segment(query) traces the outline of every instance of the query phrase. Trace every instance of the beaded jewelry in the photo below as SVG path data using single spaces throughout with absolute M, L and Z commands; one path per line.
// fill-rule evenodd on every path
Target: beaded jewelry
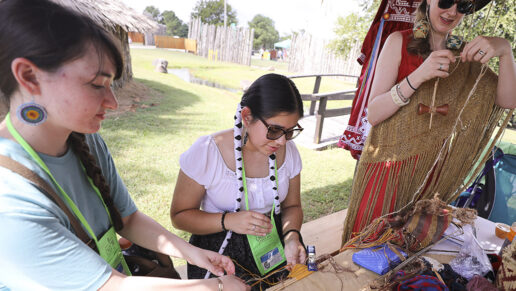
M 21 104 L 17 109 L 17 115 L 18 119 L 29 125 L 36 126 L 41 124 L 45 122 L 47 117 L 47 113 L 44 107 L 34 102 L 34 96 L 33 100 L 29 102 Z

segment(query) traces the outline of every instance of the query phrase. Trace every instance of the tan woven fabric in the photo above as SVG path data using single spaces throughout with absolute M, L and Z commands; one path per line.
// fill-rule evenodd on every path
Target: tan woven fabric
M 506 247 L 503 252 L 502 257 L 502 264 L 498 272 L 496 280 L 496 287 L 502 290 L 516 290 L 516 240 L 513 240 L 512 244 Z
M 435 80 L 423 83 L 411 99 L 410 104 L 402 108 L 390 118 L 372 128 L 361 157 L 353 184 L 352 194 L 344 227 L 343 243 L 349 239 L 366 186 L 371 179 L 387 180 L 385 196 L 381 215 L 389 213 L 389 207 L 395 191 L 396 195 L 394 210 L 398 210 L 408 204 L 417 196 L 416 200 L 432 198 L 435 192 L 440 193 L 440 198 L 448 203 L 456 197 L 459 188 L 488 143 L 504 110 L 494 104 L 498 76 L 488 69 L 480 79 L 475 90 L 473 90 L 481 71 L 481 64 L 475 63 L 460 63 L 449 77 L 439 80 L 434 106 L 449 104 L 449 115 L 434 114 L 431 128 L 429 130 L 430 114 L 417 115 L 418 103 L 430 106 L 434 89 Z M 372 221 L 373 208 L 378 198 L 380 186 L 370 196 L 360 227 L 362 229 Z M 385 162 L 390 163 L 391 169 L 386 176 Z M 456 122 L 462 109 L 464 110 L 456 127 Z M 431 180 L 424 182 L 432 171 Z M 470 91 L 472 94 L 467 103 Z M 424 187 L 428 182 L 428 187 Z

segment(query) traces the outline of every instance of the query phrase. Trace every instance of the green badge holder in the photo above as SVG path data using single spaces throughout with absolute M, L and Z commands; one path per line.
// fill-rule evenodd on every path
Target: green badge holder
M 252 252 L 255 263 L 262 276 L 269 272 L 286 261 L 286 259 L 283 246 L 279 237 L 274 217 L 275 203 L 273 206 L 270 216 L 271 222 L 273 226 L 271 232 L 264 236 L 246 235 Z M 242 163 L 243 184 L 245 196 L 246 210 L 249 210 L 248 199 L 248 195 L 245 174 L 245 169 Z M 276 184 L 278 180 L 277 177 L 277 169 L 276 172 Z

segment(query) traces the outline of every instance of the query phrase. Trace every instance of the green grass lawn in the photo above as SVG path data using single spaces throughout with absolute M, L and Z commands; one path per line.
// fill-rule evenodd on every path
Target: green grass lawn
M 243 79 L 253 79 L 269 72 L 262 69 L 210 61 L 193 55 L 162 50 L 131 50 L 134 79 L 161 93 L 162 97 L 148 100 L 145 103 L 156 103 L 160 105 L 138 110 L 134 113 L 128 113 L 105 121 L 101 133 L 109 146 L 119 171 L 139 209 L 155 219 L 168 229 L 184 238 L 190 235 L 172 228 L 169 211 L 179 167 L 179 157 L 198 137 L 233 127 L 233 114 L 242 95 L 205 86 L 188 83 L 172 74 L 162 74 L 153 71 L 152 61 L 156 58 L 165 58 L 173 68 L 189 67 L 196 76 L 209 77 L 220 83 L 227 82 L 226 85 L 237 84 Z M 303 160 L 302 183 L 302 201 L 307 221 L 338 211 L 347 207 L 355 163 L 347 151 L 338 148 L 319 152 L 298 147 Z M 337 87 L 338 80 L 331 80 L 326 85 Z
M 246 66 L 230 63 L 217 61 L 213 61 L 191 54 L 163 49 L 131 49 L 133 68 L 139 66 L 144 66 L 145 68 L 152 69 L 152 61 L 157 58 L 162 58 L 168 60 L 170 69 L 179 68 L 189 68 L 191 73 L 195 76 L 233 89 L 242 90 L 242 81 L 252 82 L 262 75 L 269 73 L 276 73 L 286 75 L 294 75 L 287 71 L 287 63 L 281 62 L 253 59 L 251 66 Z M 347 90 L 355 87 L 355 83 L 332 78 L 323 78 L 321 83 L 319 92 L 329 92 Z M 298 89 L 302 93 L 309 93 L 313 92 L 315 78 L 312 77 L 308 78 L 297 78 L 293 79 Z M 351 105 L 351 101 L 333 101 L 328 103 L 328 108 L 337 108 Z M 275 67 L 274 71 L 268 71 L 269 67 Z

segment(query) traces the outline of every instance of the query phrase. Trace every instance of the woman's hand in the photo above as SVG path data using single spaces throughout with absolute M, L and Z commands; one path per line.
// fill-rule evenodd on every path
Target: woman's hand
M 498 37 L 477 36 L 477 37 L 467 44 L 464 48 L 461 54 L 461 61 L 466 62 L 475 61 L 484 64 L 488 62 L 491 58 L 496 57 L 501 57 L 505 55 L 512 56 L 512 52 L 510 44 L 508 40 Z
M 189 263 L 205 269 L 218 276 L 223 276 L 225 271 L 229 275 L 233 275 L 235 272 L 235 267 L 232 261 L 229 257 L 224 256 L 212 251 L 207 250 L 192 246 L 192 247 L 185 256 L 185 258 Z
M 445 78 L 449 76 L 450 64 L 455 62 L 455 57 L 450 50 L 439 50 L 431 53 L 426 59 L 410 76 L 411 83 L 413 83 L 416 88 L 423 83 L 436 77 Z
M 287 262 L 287 269 L 291 270 L 294 265 L 298 264 L 303 264 L 306 259 L 306 252 L 299 240 L 298 234 L 294 233 L 290 233 L 285 239 L 285 245 L 284 249 Z
M 240 290 L 251 290 L 250 286 L 245 284 L 242 279 L 232 275 L 228 275 L 230 276 L 226 276 L 220 277 L 223 283 L 223 290 L 235 290 L 239 291 Z
M 272 231 L 272 226 L 270 218 L 260 213 L 253 211 L 241 211 L 237 212 L 227 213 L 225 217 L 225 225 L 226 229 L 227 229 L 240 234 L 247 234 L 259 236 L 264 236 Z

